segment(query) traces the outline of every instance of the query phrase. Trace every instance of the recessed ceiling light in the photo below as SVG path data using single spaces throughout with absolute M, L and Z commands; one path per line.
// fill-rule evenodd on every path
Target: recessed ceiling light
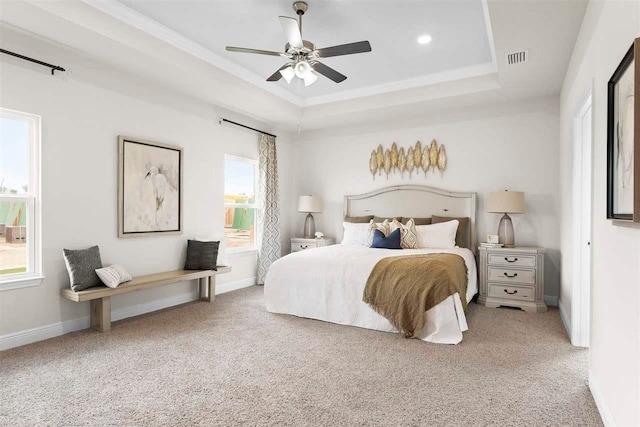
M 427 43 L 431 42 L 432 38 L 430 35 L 424 34 L 426 35 L 420 35 L 422 36 L 418 37 L 417 42 L 420 44 L 429 44 Z

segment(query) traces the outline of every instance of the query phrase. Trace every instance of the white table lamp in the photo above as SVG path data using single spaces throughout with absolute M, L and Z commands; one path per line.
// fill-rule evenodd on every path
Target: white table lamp
M 487 207 L 487 212 L 492 213 L 504 213 L 500 221 L 498 230 L 499 242 L 504 244 L 504 247 L 514 247 L 515 238 L 513 225 L 508 213 L 516 213 L 520 214 L 525 213 L 525 203 L 524 192 L 516 191 L 489 192 Z
M 323 210 L 323 203 L 321 198 L 317 196 L 307 195 L 299 196 L 298 207 L 298 212 L 304 212 L 308 213 L 305 221 L 303 234 L 304 238 L 314 238 L 315 232 L 315 224 L 314 219 L 311 213 L 321 213 Z

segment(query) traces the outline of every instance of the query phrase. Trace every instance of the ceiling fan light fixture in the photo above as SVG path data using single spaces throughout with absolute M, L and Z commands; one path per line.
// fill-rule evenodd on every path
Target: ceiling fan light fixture
M 309 71 L 306 76 L 304 76 L 303 80 L 304 78 L 305 87 L 308 86 L 309 86 L 314 83 L 317 79 L 318 78 L 316 74 L 310 71 Z
M 297 74 L 294 70 L 293 66 L 290 66 L 286 68 L 281 70 L 280 69 L 280 73 L 287 83 L 290 83 L 295 75 Z
M 310 72 L 311 74 L 311 68 L 310 64 L 306 61 L 300 61 L 295 64 L 295 72 L 296 76 L 302 79 L 304 79 Z
M 227 51 L 280 57 L 287 58 L 287 62 L 266 79 L 267 82 L 277 82 L 284 78 L 287 83 L 291 82 L 295 76 L 304 81 L 306 87 L 312 85 L 320 75 L 329 79 L 336 83 L 342 83 L 348 77 L 316 60 L 318 59 L 363 53 L 372 51 L 369 41 L 363 41 L 338 45 L 317 49 L 314 43 L 302 38 L 302 17 L 308 9 L 308 4 L 304 1 L 298 0 L 293 3 L 293 7 L 299 19 L 285 16 L 279 16 L 280 23 L 287 39 L 283 52 L 254 49 L 231 46 L 226 46 Z
M 432 38 L 430 35 L 426 34 L 425 34 L 418 37 L 417 42 L 422 45 L 423 45 L 427 44 L 431 42 Z

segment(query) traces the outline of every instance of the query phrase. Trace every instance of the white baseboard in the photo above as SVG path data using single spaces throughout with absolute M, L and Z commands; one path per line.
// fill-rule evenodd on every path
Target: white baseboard
M 568 336 L 571 342 L 573 343 L 572 336 L 571 321 L 569 317 L 566 312 L 562 303 L 559 303 L 558 305 L 561 319 L 562 321 Z
M 75 331 L 89 328 L 90 324 L 89 317 L 84 317 L 30 329 L 4 335 L 0 337 L 0 351 L 6 350 L 63 335 Z
M 598 382 L 594 375 L 592 370 L 589 370 L 589 377 L 588 381 L 591 392 L 603 422 L 606 427 L 615 427 L 616 424 L 605 400 Z
M 56 323 L 0 336 L 0 351 L 6 350 L 17 347 L 52 338 L 76 331 L 86 329 L 90 327 L 90 317 L 84 317 Z M 156 300 L 149 302 L 112 310 L 112 321 L 120 320 L 197 300 L 199 296 L 197 290 L 194 290 L 189 292 L 162 299 Z M 255 285 L 256 281 L 255 277 L 249 278 L 222 284 L 216 284 L 216 295 Z
M 544 301 L 547 306 L 554 306 L 554 307 L 559 305 L 558 300 L 559 302 L 559 297 L 555 296 L 547 295 L 544 296 Z

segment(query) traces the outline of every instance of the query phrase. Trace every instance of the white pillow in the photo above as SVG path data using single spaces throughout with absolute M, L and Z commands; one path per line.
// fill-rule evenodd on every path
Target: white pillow
M 111 266 L 98 269 L 94 270 L 100 279 L 107 287 L 112 288 L 116 288 L 120 284 L 132 280 L 131 276 L 122 266 L 118 265 L 111 265 Z
M 418 247 L 423 248 L 454 248 L 457 229 L 459 224 L 459 220 L 452 220 L 450 221 L 427 225 L 415 226 L 418 237 Z
M 230 265 L 227 258 L 226 249 L 227 240 L 225 236 L 216 236 L 218 237 L 204 238 L 200 238 L 196 237 L 195 240 L 204 242 L 209 241 L 219 241 L 218 253 L 217 257 L 216 266 L 228 266 Z
M 343 222 L 344 233 L 343 236 L 342 244 L 356 245 L 361 246 L 370 246 L 366 243 L 368 242 L 370 223 L 355 223 Z

